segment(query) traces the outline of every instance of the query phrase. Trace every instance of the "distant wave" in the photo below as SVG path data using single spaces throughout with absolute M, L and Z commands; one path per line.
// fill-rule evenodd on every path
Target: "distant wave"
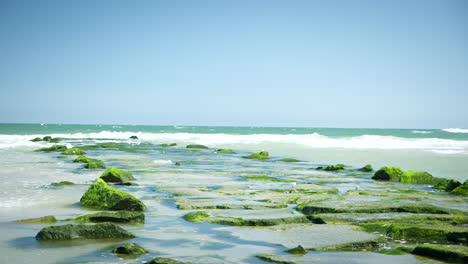
M 215 134 L 181 133 L 168 133 L 116 132 L 105 131 L 97 133 L 55 134 L 50 135 L 53 137 L 60 137 L 73 139 L 84 138 L 103 139 L 119 141 L 126 140 L 133 142 L 128 138 L 135 134 L 142 142 L 149 142 L 157 144 L 164 143 L 176 143 L 180 146 L 187 144 L 200 144 L 215 148 L 220 147 L 242 148 L 248 145 L 257 145 L 262 144 L 262 148 L 268 147 L 268 145 L 284 144 L 295 145 L 306 148 L 367 149 L 410 149 L 436 151 L 450 153 L 458 152 L 456 153 L 468 152 L 468 141 L 464 141 L 438 138 L 405 138 L 392 136 L 366 135 L 351 137 L 342 137 L 338 138 L 325 136 L 317 133 L 300 135 L 292 134 L 283 135 L 279 134 L 260 134 L 236 135 L 219 133 Z M 19 147 L 19 146 L 32 147 L 38 147 L 51 145 L 48 143 L 38 142 L 30 142 L 29 140 L 36 137 L 42 137 L 45 135 L 0 135 L 0 148 Z
M 430 134 L 434 132 L 430 131 L 426 131 L 414 130 L 416 131 L 412 131 L 412 133 L 419 134 Z
M 443 131 L 453 133 L 468 133 L 468 129 L 456 128 L 448 128 L 446 129 L 442 129 Z

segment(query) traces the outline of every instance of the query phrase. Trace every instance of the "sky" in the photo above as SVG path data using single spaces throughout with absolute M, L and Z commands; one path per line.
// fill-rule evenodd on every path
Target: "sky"
M 394 0 L 390 1 L 342 0 L 267 1 L 255 0 L 220 1 L 147 0 L 132 1 L 108 0 L 95 1 L 1 0 L 0 8 L 0 123 L 35 123 L 108 124 L 264 126 L 395 128 L 468 128 L 468 0 Z

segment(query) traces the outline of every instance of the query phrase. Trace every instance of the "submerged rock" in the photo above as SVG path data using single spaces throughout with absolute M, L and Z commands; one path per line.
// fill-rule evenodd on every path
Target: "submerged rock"
M 367 172 L 372 172 L 373 170 L 373 169 L 372 165 L 368 164 L 363 167 L 359 169 L 358 170 L 358 171 Z
M 175 161 L 175 166 L 180 166 L 181 164 L 181 163 L 177 161 L 176 163 Z
M 202 220 L 211 216 L 208 212 L 200 211 L 195 212 L 189 213 L 183 216 L 183 219 L 190 222 L 202 222 Z
M 136 180 L 131 173 L 127 171 L 122 169 L 113 168 L 109 168 L 105 171 L 104 171 L 100 177 L 102 179 L 106 182 L 121 183 Z
M 82 197 L 81 196 L 80 202 L 83 206 L 92 208 L 96 209 L 111 210 L 140 211 L 144 211 L 146 207 L 142 202 L 133 196 L 129 194 L 112 187 L 108 186 L 103 180 L 99 178 L 93 183 Z
M 441 190 L 448 192 L 450 192 L 461 185 L 461 184 L 459 181 L 451 179 L 445 179 L 433 186 L 434 189 Z
M 135 236 L 131 233 L 114 224 L 110 223 L 100 223 L 102 224 L 90 225 L 75 225 L 71 224 L 58 226 L 52 226 L 43 228 L 36 236 L 36 240 L 64 240 L 77 239 L 90 238 L 94 239 L 107 238 L 134 238 Z
M 192 145 L 187 145 L 186 148 L 201 149 L 208 149 L 208 147 L 203 145 L 202 145 L 190 144 Z
M 42 148 L 35 151 L 51 152 L 60 151 L 62 152 L 67 150 L 68 148 L 66 146 L 62 145 L 54 145 L 48 148 Z
M 148 253 L 148 251 L 139 245 L 135 243 L 126 243 L 118 245 L 112 250 L 113 255 L 114 254 L 119 255 L 124 255 L 127 257 L 135 257 Z
M 61 186 L 72 185 L 76 185 L 72 182 L 68 181 L 62 181 L 60 182 L 55 182 L 51 183 L 51 186 L 57 186 L 55 187 Z
M 67 155 L 82 155 L 87 154 L 81 149 L 76 147 L 72 147 L 74 148 L 68 149 L 62 152 L 62 154 Z
M 269 159 L 269 153 L 266 151 L 260 151 L 262 152 L 258 152 L 247 156 L 243 156 L 243 158 L 252 159 L 264 160 Z
M 92 159 L 82 155 L 78 157 L 72 162 L 79 163 L 88 163 L 93 161 L 94 160 L 96 159 Z
M 35 142 L 39 142 L 44 140 L 39 137 L 37 137 L 31 140 L 29 141 Z
M 89 222 L 96 223 L 103 222 L 126 223 L 133 223 L 137 224 L 144 223 L 145 219 L 145 215 L 141 212 L 123 211 L 117 212 L 100 212 L 92 214 L 84 215 L 73 219 L 69 219 L 69 220 L 81 223 L 85 223 Z
M 326 167 L 317 167 L 317 170 L 334 171 L 340 171 L 345 170 L 345 165 L 343 164 L 338 164 L 334 165 L 330 165 Z
M 105 163 L 99 160 L 95 160 L 97 161 L 90 162 L 85 164 L 83 167 L 87 169 L 102 169 L 106 168 L 105 164 L 103 164 Z
M 282 159 L 278 160 L 278 161 L 289 162 L 302 162 L 300 160 L 291 158 L 286 158 Z
M 388 181 L 399 182 L 402 174 L 403 174 L 403 172 L 399 167 L 389 166 L 384 166 L 376 172 L 372 178 L 372 179 L 382 181 Z
M 231 149 L 217 149 L 216 152 L 219 153 L 224 153 L 235 154 L 235 152 Z
M 400 182 L 402 183 L 423 184 L 436 184 L 442 181 L 443 181 L 443 179 L 434 177 L 430 174 L 426 172 L 420 171 L 406 170 L 400 177 Z
M 301 204 L 296 207 L 296 209 L 306 215 L 310 215 L 326 213 L 372 213 L 405 213 L 428 214 L 444 214 L 461 213 L 456 210 L 442 208 L 428 204 L 409 204 L 401 205 L 371 204 L 354 206 L 338 207 L 330 207 L 311 204 Z
M 420 255 L 445 261 L 451 262 L 468 263 L 468 247 L 464 246 L 456 245 L 447 245 L 431 244 L 426 245 L 420 245 L 415 248 L 412 253 L 418 255 Z
M 137 136 L 133 135 L 134 136 L 130 136 L 130 139 L 139 139 Z
M 189 262 L 182 262 L 168 258 L 163 258 L 159 257 L 145 263 L 146 264 L 192 264 Z
M 49 224 L 50 223 L 54 223 L 58 221 L 54 216 L 44 216 L 44 217 L 28 219 L 20 220 L 15 221 L 15 222 L 22 223 L 45 223 Z
M 299 255 L 301 255 L 306 254 L 308 252 L 300 245 L 297 246 L 297 247 L 284 251 L 288 253 L 290 254 Z

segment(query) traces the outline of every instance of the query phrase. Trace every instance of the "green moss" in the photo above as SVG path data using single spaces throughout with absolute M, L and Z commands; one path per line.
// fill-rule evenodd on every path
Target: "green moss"
M 112 251 L 112 253 L 117 255 L 121 257 L 128 257 L 133 258 L 148 253 L 148 251 L 142 247 L 137 244 L 133 243 L 123 243 L 125 244 L 116 245 Z
M 113 168 L 109 168 L 105 171 L 104 171 L 100 177 L 102 179 L 106 182 L 122 183 L 134 180 L 136 180 L 131 173 L 127 171 L 122 169 Z
M 448 192 L 449 192 L 460 186 L 461 184 L 459 181 L 451 179 L 445 179 L 433 186 L 434 189 L 441 190 Z
M 354 242 L 337 245 L 319 248 L 315 248 L 314 250 L 319 251 L 361 251 L 363 250 L 374 251 L 379 249 L 388 241 L 384 238 L 377 238 L 379 239 L 367 240 L 369 241 Z
M 53 216 L 44 216 L 44 217 L 28 219 L 20 220 L 15 221 L 15 222 L 22 223 L 42 223 L 49 224 L 56 223 L 58 220 Z
M 105 222 L 124 223 L 141 224 L 145 222 L 145 216 L 142 212 L 122 211 L 116 212 L 101 212 L 80 216 L 73 219 L 67 219 L 67 220 L 76 222 L 81 223 L 87 223 L 91 222 L 94 223 Z
M 114 238 L 134 238 L 135 236 L 129 232 L 114 224 L 110 223 L 100 223 L 102 224 L 90 225 L 72 225 L 72 224 L 56 226 L 45 227 L 36 235 L 36 239 L 41 241 L 52 240 L 60 240 L 83 239 L 91 239 Z
M 68 149 L 62 152 L 62 154 L 67 155 L 82 155 L 86 154 L 82 149 L 74 147 L 75 148 Z
M 426 172 L 420 171 L 406 170 L 400 177 L 400 182 L 402 183 L 423 184 L 436 184 L 442 181 L 443 179 L 433 177 L 432 175 Z
M 376 252 L 378 253 L 388 255 L 403 255 L 410 254 L 407 251 L 399 249 L 392 249 L 390 250 L 381 250 Z
M 211 217 L 209 216 L 211 215 L 207 212 L 203 211 L 199 211 L 195 212 L 189 213 L 183 216 L 183 219 L 190 222 L 202 222 L 203 220 L 203 219 Z
M 457 187 L 450 192 L 452 194 L 460 195 L 464 196 L 468 196 L 468 180 L 461 185 Z
M 262 152 L 258 152 L 247 156 L 243 156 L 243 158 L 252 159 L 265 160 L 269 159 L 269 153 L 266 151 L 260 151 Z
M 111 210 L 142 211 L 144 211 L 146 207 L 141 201 L 129 194 L 112 187 L 108 186 L 103 180 L 99 178 L 91 185 L 85 194 L 81 197 L 80 202 L 83 206 L 92 208 L 96 209 Z
M 317 217 L 312 217 L 298 216 L 296 217 L 279 218 L 265 219 L 247 219 L 231 217 L 220 217 L 206 220 L 208 223 L 215 224 L 235 226 L 269 226 L 289 224 L 308 224 L 312 223 L 319 224 L 326 224 L 322 219 Z
M 296 262 L 289 259 L 284 256 L 279 255 L 265 254 L 259 254 L 255 256 L 261 260 L 272 263 L 285 264 L 298 264 L 303 262 Z
M 443 214 L 460 213 L 459 211 L 437 207 L 432 205 L 426 204 L 400 205 L 382 205 L 352 206 L 344 207 L 340 208 L 332 207 L 318 206 L 310 204 L 301 204 L 296 207 L 296 209 L 306 215 L 310 215 L 326 213 L 405 213 L 428 214 Z
M 104 143 L 93 145 L 81 146 L 80 148 L 84 150 L 92 150 L 101 149 L 105 150 L 107 149 L 111 150 L 115 150 L 131 152 L 146 152 L 149 150 L 148 148 L 136 147 L 133 145 L 126 144 L 124 143 L 119 143 L 111 142 L 109 143 Z M 144 144 L 140 144 L 139 146 L 144 146 Z
M 203 145 L 202 145 L 190 144 L 192 145 L 187 145 L 186 148 L 199 149 L 208 149 L 208 147 Z
M 215 209 L 220 210 L 241 209 L 249 210 L 268 209 L 276 209 L 287 208 L 287 205 L 278 204 L 276 205 L 250 205 L 234 204 L 212 205 L 183 205 L 179 204 L 176 208 L 183 210 L 217 210 Z
M 58 151 L 62 152 L 67 150 L 67 147 L 63 145 L 54 145 L 48 148 L 42 148 L 34 151 L 50 152 L 54 152 Z
M 285 182 L 295 182 L 292 180 L 287 180 L 274 178 L 269 176 L 259 175 L 248 175 L 243 177 L 247 180 L 265 181 Z
M 78 157 L 72 162 L 79 163 L 88 163 L 93 161 L 94 159 L 89 158 L 85 156 L 82 156 L 82 155 Z
M 217 149 L 216 152 L 220 153 L 224 153 L 235 154 L 235 152 L 231 149 Z
M 147 264 L 191 264 L 193 263 L 186 262 L 182 262 L 168 258 L 163 258 L 159 257 L 147 262 L 144 263 Z
M 441 260 L 451 262 L 468 263 L 468 247 L 464 246 L 456 245 L 441 245 L 437 244 L 437 245 L 431 244 L 433 245 L 419 245 L 413 250 L 413 254 L 420 255 Z
M 51 186 L 57 186 L 55 187 L 59 186 L 74 185 L 74 183 L 69 181 L 60 181 L 62 182 L 57 182 L 51 183 Z
M 345 165 L 343 164 L 338 164 L 334 165 L 330 165 L 326 167 L 317 167 L 317 170 L 334 171 L 340 171 L 345 170 Z
M 177 144 L 175 143 L 168 144 L 164 143 L 165 144 L 160 144 L 157 146 L 162 147 L 170 147 L 177 146 Z
M 83 167 L 87 169 L 100 169 L 102 168 L 103 169 L 107 167 L 105 166 L 104 162 L 97 160 L 96 161 L 90 162 L 85 164 Z
M 376 172 L 372 178 L 372 179 L 382 181 L 390 181 L 399 182 L 400 178 L 403 173 L 403 172 L 400 168 L 391 166 L 384 166 Z
M 358 170 L 358 171 L 367 172 L 372 172 L 373 170 L 373 169 L 372 165 L 368 164 L 363 167 L 359 169 Z
M 40 137 L 37 137 L 31 140 L 30 141 L 34 142 L 38 142 L 43 141 Z
M 299 255 L 301 255 L 306 254 L 308 252 L 300 245 L 297 246 L 297 247 L 284 251 L 288 253 L 290 254 Z
M 290 162 L 301 162 L 301 161 L 296 159 L 290 158 L 283 158 L 285 159 L 280 159 L 277 161 Z
M 181 163 L 177 161 L 176 163 L 175 161 L 175 166 L 181 166 Z

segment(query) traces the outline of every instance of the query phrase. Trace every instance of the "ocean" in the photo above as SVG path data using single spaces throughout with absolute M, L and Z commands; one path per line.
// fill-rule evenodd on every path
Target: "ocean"
M 468 129 L 455 128 L 439 129 L 383 129 L 259 127 L 158 126 L 120 125 L 0 124 L 0 263 L 66 263 L 139 263 L 161 256 L 194 263 L 265 263 L 256 254 L 272 254 L 283 255 L 285 250 L 301 243 L 311 249 L 369 239 L 376 235 L 355 230 L 347 225 L 296 226 L 292 229 L 252 228 L 185 221 L 181 216 L 194 210 L 180 209 L 182 205 L 193 209 L 195 205 L 220 205 L 263 206 L 262 209 L 207 210 L 217 217 L 258 219 L 297 216 L 301 214 L 294 208 L 301 200 L 310 202 L 312 196 L 323 201 L 339 201 L 353 190 L 382 191 L 394 191 L 404 188 L 439 196 L 427 201 L 435 206 L 468 211 L 466 200 L 435 192 L 430 186 L 394 183 L 382 183 L 371 180 L 372 173 L 361 173 L 354 170 L 370 163 L 375 170 L 386 165 L 397 166 L 404 170 L 419 170 L 428 172 L 434 176 L 453 179 L 463 182 L 468 179 Z M 70 148 L 103 143 L 117 143 L 127 147 L 120 149 L 86 149 L 87 156 L 104 161 L 107 167 L 115 167 L 133 172 L 139 186 L 115 186 L 130 193 L 145 203 L 147 207 L 145 224 L 123 226 L 138 236 L 132 240 L 151 252 L 136 259 L 127 259 L 113 255 L 110 249 L 117 241 L 88 240 L 75 242 L 43 243 L 36 241 L 34 237 L 40 229 L 48 225 L 17 223 L 16 220 L 53 215 L 60 221 L 57 225 L 70 223 L 69 218 L 94 212 L 79 205 L 80 198 L 94 180 L 100 176 L 104 169 L 86 169 L 80 164 L 72 162 L 75 157 L 55 152 L 37 152 L 33 150 L 59 144 Z M 302 257 L 305 263 L 336 263 L 440 263 L 435 260 L 408 255 L 395 256 L 373 253 L 312 251 Z M 348 172 L 317 172 L 316 167 L 332 164 L 346 164 Z M 308 190 L 313 187 L 328 192 L 311 194 L 306 192 L 284 203 L 282 196 L 293 195 L 298 190 Z M 251 160 L 242 157 L 258 151 L 268 151 L 270 159 L 265 161 Z M 46 136 L 60 139 L 60 143 L 32 142 L 31 139 Z M 61 187 L 51 186 L 51 182 L 70 181 L 75 185 Z M 251 180 L 248 175 L 260 175 L 274 178 L 266 181 Z M 186 149 L 187 144 L 206 145 L 207 149 Z M 266 209 L 270 203 L 284 205 L 284 208 Z M 235 154 L 219 153 L 217 149 L 232 149 Z M 295 158 L 300 162 L 280 162 L 285 158 Z M 408 202 L 420 201 L 428 198 L 412 197 Z M 297 190 L 291 187 L 293 180 L 297 186 Z M 173 147 L 161 146 L 175 142 Z M 310 236 L 304 236 L 304 232 L 310 232 Z

